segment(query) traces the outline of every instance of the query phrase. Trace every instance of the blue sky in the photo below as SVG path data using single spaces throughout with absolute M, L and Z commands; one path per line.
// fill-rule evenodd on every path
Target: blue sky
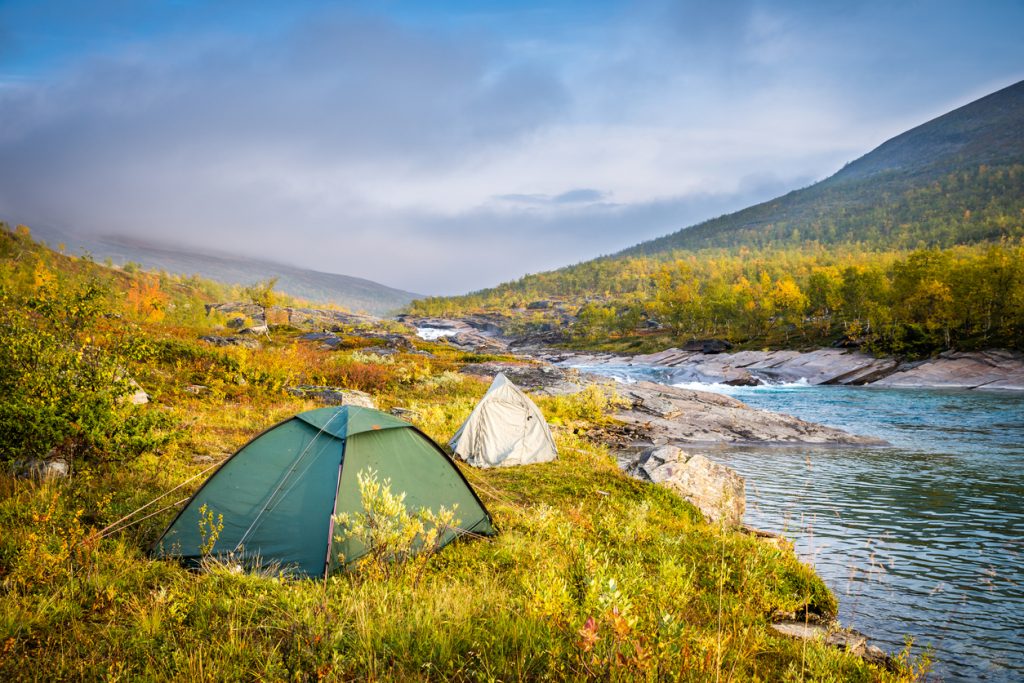
M 322 270 L 361 276 L 420 292 L 454 294 L 607 253 L 814 182 L 909 127 L 1024 78 L 1024 2 L 517 2 L 63 2 L 0 0 L 0 218 L 93 233 L 118 234 L 271 258 Z

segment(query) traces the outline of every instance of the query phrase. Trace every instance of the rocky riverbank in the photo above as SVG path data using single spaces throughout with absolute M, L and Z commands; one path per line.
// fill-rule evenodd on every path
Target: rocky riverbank
M 742 444 L 751 443 L 850 445 L 886 445 L 882 440 L 854 435 L 838 429 L 804 421 L 792 416 L 755 409 L 734 398 L 715 393 L 679 388 L 652 382 L 617 384 L 603 377 L 541 362 L 526 363 L 490 362 L 464 366 L 463 372 L 491 377 L 501 371 L 524 389 L 548 395 L 563 395 L 579 392 L 592 385 L 602 386 L 618 397 L 612 415 L 622 426 L 620 432 L 608 436 L 619 448 L 669 444 L 720 443 Z
M 814 385 L 864 385 L 894 388 L 978 389 L 1024 391 L 1024 354 L 1006 350 L 992 350 L 976 352 L 945 352 L 934 358 L 911 362 L 902 362 L 893 358 L 877 358 L 858 351 L 839 349 L 821 349 L 809 352 L 791 351 L 744 351 L 733 353 L 705 353 L 672 348 L 658 353 L 626 357 L 598 354 L 558 354 L 559 361 L 582 365 L 638 365 L 669 369 L 670 383 L 698 382 L 748 386 L 763 384 L 802 382 Z
M 502 320 L 492 316 L 477 316 L 458 320 L 405 318 L 404 322 L 415 327 L 434 329 L 440 338 L 458 347 L 483 352 L 513 351 L 551 362 L 585 366 L 607 365 L 648 366 L 666 370 L 665 377 L 669 383 L 677 384 L 689 382 L 746 386 L 799 382 L 813 384 L 859 386 L 864 385 L 895 388 L 919 388 L 1024 391 L 1024 353 L 1002 349 L 968 352 L 947 351 L 927 360 L 906 361 L 891 357 L 878 358 L 854 349 L 826 348 L 809 351 L 782 350 L 725 352 L 728 346 L 711 340 L 649 354 L 631 356 L 552 350 L 543 332 L 525 336 L 501 336 Z

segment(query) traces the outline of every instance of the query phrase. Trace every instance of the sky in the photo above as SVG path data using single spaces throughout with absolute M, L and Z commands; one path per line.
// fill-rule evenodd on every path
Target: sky
M 313 2 L 92 0 L 0 0 L 0 219 L 87 233 L 138 237 L 166 244 L 241 254 L 370 279 L 419 293 L 452 295 L 603 255 L 813 183 L 910 127 L 1024 78 L 1024 1 L 928 1 L 546 2 Z

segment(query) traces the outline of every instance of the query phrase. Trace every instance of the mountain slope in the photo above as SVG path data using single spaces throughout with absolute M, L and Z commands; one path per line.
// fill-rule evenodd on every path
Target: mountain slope
M 1024 234 L 1021 218 L 1024 210 L 1024 80 L 957 109 L 891 139 L 822 182 L 775 199 L 624 250 L 617 255 L 652 255 L 675 249 L 744 246 L 752 247 L 789 246 L 813 239 L 825 243 L 861 242 L 876 248 L 899 248 L 973 243 Z
M 278 277 L 277 289 L 290 295 L 316 302 L 337 304 L 354 311 L 363 311 L 376 315 L 385 315 L 395 312 L 421 295 L 393 288 L 367 279 L 306 269 L 276 262 L 220 253 L 191 251 L 129 238 L 103 236 L 95 237 L 75 234 L 51 228 L 33 226 L 34 233 L 54 244 L 62 241 L 70 252 L 89 252 L 97 260 L 109 259 L 118 264 L 135 262 L 148 269 L 164 270 L 171 273 L 189 275 L 194 274 L 228 284 L 247 284 L 273 277 Z

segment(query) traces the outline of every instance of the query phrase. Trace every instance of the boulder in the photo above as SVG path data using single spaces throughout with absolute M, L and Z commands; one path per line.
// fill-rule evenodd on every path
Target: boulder
M 67 478 L 71 471 L 70 462 L 65 458 L 48 456 L 44 458 L 21 458 L 14 461 L 11 466 L 12 475 L 21 478 L 40 480 L 50 480 Z
M 635 458 L 626 468 L 626 473 L 638 479 L 659 484 L 672 490 L 699 509 L 709 521 L 716 523 L 720 521 L 727 526 L 740 526 L 745 509 L 745 482 L 734 470 L 710 460 L 701 454 L 689 455 L 676 446 L 667 445 L 648 449 Z
M 361 391 L 344 389 L 337 387 L 303 385 L 287 388 L 288 393 L 302 398 L 314 400 L 331 405 L 358 406 L 376 409 L 376 404 L 370 395 Z
M 708 339 L 706 340 L 692 340 L 684 345 L 683 350 L 691 352 L 699 352 L 705 354 L 716 354 L 724 352 L 732 348 L 733 345 L 728 341 L 716 339 Z
M 128 402 L 135 405 L 141 405 L 149 403 L 150 399 L 149 396 L 145 390 L 133 380 L 131 380 L 131 385 L 134 390 L 132 394 L 126 398 Z

